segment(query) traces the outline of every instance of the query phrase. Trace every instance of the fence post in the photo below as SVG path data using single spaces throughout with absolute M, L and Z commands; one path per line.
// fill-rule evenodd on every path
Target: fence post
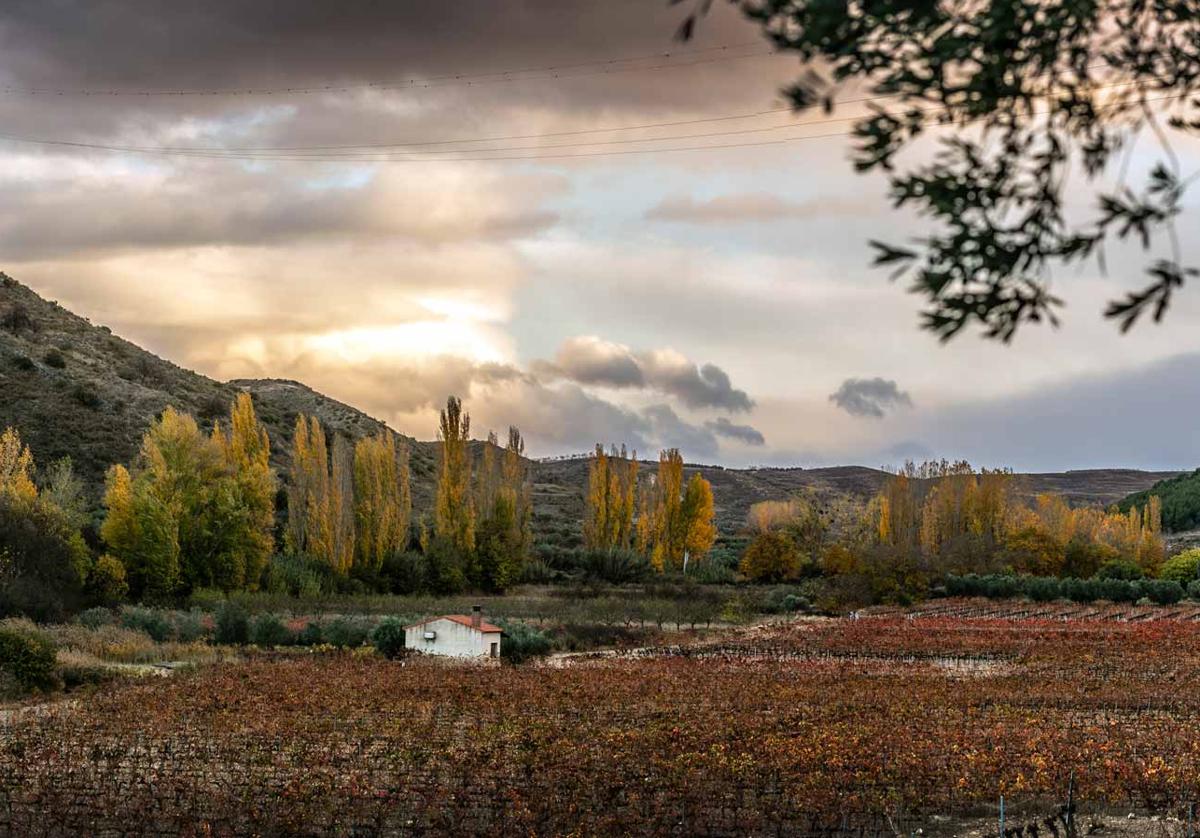
M 1005 817 L 1004 798 L 1001 793 L 999 800 L 999 838 L 1004 838 L 1005 830 Z

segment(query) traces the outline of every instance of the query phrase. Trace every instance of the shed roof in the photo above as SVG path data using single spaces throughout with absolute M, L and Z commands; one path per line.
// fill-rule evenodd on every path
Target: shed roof
M 448 620 L 469 627 L 473 628 L 472 618 L 467 615 L 454 614 L 456 615 L 446 615 L 431 617 L 413 624 L 405 626 L 406 629 L 419 627 L 438 620 Z M 503 631 L 501 628 L 493 624 L 481 620 L 479 630 L 484 633 L 499 633 Z

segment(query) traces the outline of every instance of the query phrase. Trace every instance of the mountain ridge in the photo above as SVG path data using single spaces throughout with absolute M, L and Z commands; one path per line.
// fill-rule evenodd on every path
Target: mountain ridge
M 97 501 L 105 470 L 113 463 L 131 461 L 147 426 L 168 406 L 194 414 L 204 425 L 224 415 L 237 392 L 249 391 L 271 439 L 272 463 L 284 474 L 288 465 L 292 432 L 297 414 L 315 415 L 329 431 L 355 439 L 384 430 L 409 446 L 415 515 L 431 508 L 436 469 L 436 442 L 419 440 L 401 433 L 355 407 L 322 394 L 302 382 L 283 378 L 216 380 L 168 361 L 47 299 L 5 274 L 0 272 L 0 425 L 17 427 L 41 466 L 68 455 Z M 760 500 L 781 499 L 802 490 L 862 499 L 875 495 L 888 472 L 863 466 L 733 468 L 688 463 L 686 472 L 701 472 L 713 485 L 719 527 L 727 534 L 739 528 L 750 505 Z M 586 457 L 530 460 L 536 513 L 535 531 L 563 544 L 576 543 L 587 477 Z M 1021 490 L 1030 494 L 1057 491 L 1073 503 L 1109 505 L 1181 472 L 1151 472 L 1132 469 L 1085 469 L 1020 475 Z M 653 461 L 643 461 L 643 468 L 653 468 Z M 476 441 L 476 453 L 487 443 Z

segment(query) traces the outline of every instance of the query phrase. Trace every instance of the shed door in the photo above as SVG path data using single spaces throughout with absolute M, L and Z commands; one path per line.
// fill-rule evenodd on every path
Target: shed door
M 492 642 L 490 645 L 490 657 L 494 658 L 498 657 L 498 642 Z

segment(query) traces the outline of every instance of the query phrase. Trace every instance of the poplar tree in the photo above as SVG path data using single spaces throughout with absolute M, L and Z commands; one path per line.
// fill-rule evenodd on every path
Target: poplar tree
M 379 570 L 388 555 L 402 550 L 407 546 L 411 511 L 410 481 L 407 446 L 397 446 L 394 434 L 381 430 L 376 435 L 361 439 L 356 443 L 354 453 L 354 503 L 356 527 L 356 564 L 375 571 Z
M 452 396 L 447 399 L 447 407 L 440 412 L 439 440 L 441 444 L 441 452 L 434 510 L 434 535 L 448 541 L 465 556 L 473 551 L 475 546 L 475 510 L 471 490 L 471 467 L 468 448 L 470 436 L 470 415 L 462 409 L 461 399 Z
M 37 490 L 33 478 L 33 458 L 29 448 L 23 444 L 19 434 L 15 428 L 9 427 L 0 435 L 0 492 L 20 501 L 31 502 L 37 497 Z
M 597 444 L 589 465 L 589 478 L 583 531 L 585 547 L 598 550 L 629 549 L 634 537 L 634 519 L 638 465 L 635 452 L 630 456 L 624 446 L 618 451 L 614 445 L 606 455 L 602 445 Z
M 689 482 L 685 494 L 683 482 L 683 460 L 679 449 L 661 451 L 657 475 L 648 491 L 643 491 L 638 523 L 638 546 L 648 557 L 652 565 L 661 572 L 667 569 L 685 570 L 691 559 L 705 556 L 715 541 L 714 509 L 710 483 L 697 473 Z
M 355 554 L 354 457 L 353 448 L 343 435 L 335 435 L 331 461 L 329 511 L 332 537 L 330 562 L 336 571 L 342 574 L 349 573 Z

